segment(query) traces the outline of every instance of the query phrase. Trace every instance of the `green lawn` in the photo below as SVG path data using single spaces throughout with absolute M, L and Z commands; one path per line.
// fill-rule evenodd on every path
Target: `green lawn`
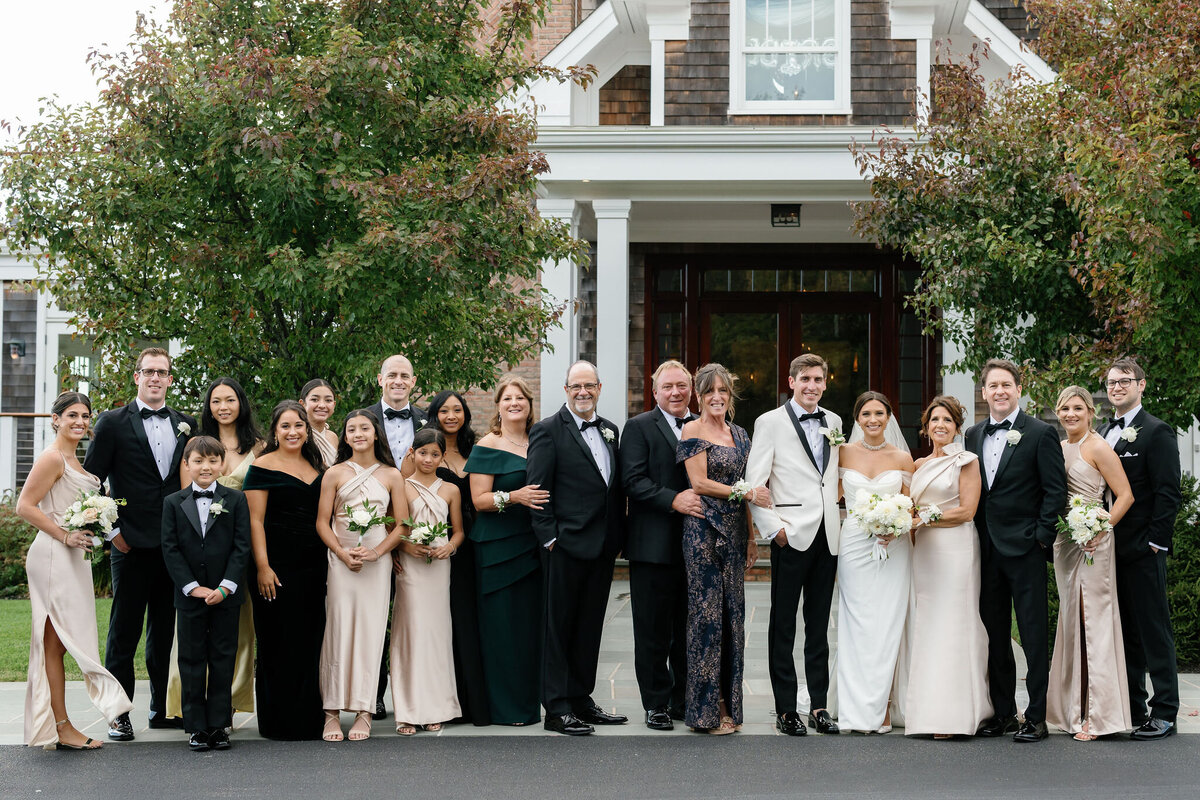
M 29 599 L 0 599 L 0 681 L 25 681 L 27 675 L 31 621 L 31 605 Z M 95 601 L 99 633 L 100 654 L 102 659 L 112 599 L 102 598 Z M 147 679 L 144 660 L 144 636 L 139 645 L 135 661 L 136 678 Z M 80 680 L 82 676 L 74 660 L 68 654 L 65 659 L 67 680 Z

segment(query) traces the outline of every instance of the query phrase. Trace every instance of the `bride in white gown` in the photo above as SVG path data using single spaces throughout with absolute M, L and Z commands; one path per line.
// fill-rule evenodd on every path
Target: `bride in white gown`
M 839 725 L 844 730 L 885 733 L 891 730 L 888 709 L 906 617 L 909 597 L 911 541 L 908 534 L 886 541 L 887 558 L 881 561 L 873 556 L 874 538 L 867 535 L 851 517 L 842 524 L 838 560 L 839 612 L 839 652 L 837 662 Z M 839 454 L 841 489 L 850 506 L 860 490 L 886 495 L 907 491 L 913 468 L 912 456 L 885 441 L 885 433 L 892 411 L 886 396 L 876 392 L 865 392 L 856 401 L 853 417 L 864 433 L 861 441 L 843 446 Z

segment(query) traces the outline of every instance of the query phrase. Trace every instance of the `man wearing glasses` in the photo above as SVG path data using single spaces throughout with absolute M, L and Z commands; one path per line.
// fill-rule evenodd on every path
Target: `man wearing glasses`
M 151 347 L 140 352 L 133 375 L 138 390 L 134 402 L 99 415 L 84 462 L 84 469 L 108 484 L 110 496 L 125 501 L 112 535 L 111 567 L 113 600 L 106 646 L 105 665 L 133 700 L 135 684 L 134 657 L 142 631 L 142 619 L 146 619 L 146 664 L 151 686 L 149 728 L 181 727 L 179 719 L 166 719 L 165 710 L 169 664 L 174 632 L 173 584 L 161 555 L 160 532 L 164 497 L 181 489 L 179 470 L 182 451 L 197 425 L 195 419 L 165 405 L 167 391 L 172 382 L 170 357 L 166 350 Z M 110 724 L 109 738 L 119 741 L 134 739 L 134 731 L 127 713 Z
M 1146 388 L 1145 372 L 1133 358 L 1117 359 L 1106 374 L 1106 393 L 1114 408 L 1114 417 L 1099 431 L 1120 458 L 1134 496 L 1134 504 L 1115 527 L 1117 594 L 1121 617 L 1132 719 L 1136 728 L 1131 735 L 1135 740 L 1158 740 L 1175 734 L 1179 695 L 1175 647 L 1167 598 L 1166 559 L 1171 550 L 1175 519 L 1181 502 L 1179 454 L 1175 430 L 1143 409 L 1141 400 Z M 1147 710 L 1146 676 L 1148 672 L 1153 690 Z

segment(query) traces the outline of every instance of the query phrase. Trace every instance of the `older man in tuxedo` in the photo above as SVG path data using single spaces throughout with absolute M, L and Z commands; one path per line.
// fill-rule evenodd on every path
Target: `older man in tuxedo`
M 1046 737 L 1045 713 L 1049 673 L 1047 582 L 1046 562 L 1057 535 L 1056 522 L 1066 505 L 1067 495 L 1064 458 L 1056 429 L 1020 410 L 1020 369 L 1010 361 L 991 358 L 982 369 L 982 395 L 989 408 L 989 419 L 965 431 L 965 448 L 979 456 L 984 480 L 975 520 L 981 543 L 981 577 L 980 614 L 989 638 L 988 657 L 989 688 L 995 716 L 979 727 L 978 736 L 994 737 L 1012 733 L 1015 742 L 1036 742 Z M 1022 723 L 1016 718 L 1016 671 L 1010 631 L 1014 610 L 1028 669 L 1026 683 L 1029 699 Z
M 120 682 L 132 701 L 135 688 L 134 658 L 145 620 L 146 637 L 145 658 L 150 681 L 150 728 L 180 728 L 182 720 L 165 718 L 167 685 L 175 622 L 174 588 L 160 549 L 164 498 L 181 490 L 180 465 L 184 447 L 197 426 L 195 419 L 166 405 L 166 394 L 172 382 L 172 360 L 165 349 L 151 347 L 140 352 L 133 374 L 138 394 L 133 402 L 98 416 L 83 468 L 107 483 L 110 496 L 125 500 L 112 536 L 111 567 L 113 597 L 104 665 Z M 127 713 L 111 723 L 108 736 L 117 742 L 134 739 L 134 731 Z
M 581 360 L 570 367 L 565 386 L 567 402 L 558 412 L 534 425 L 530 430 L 526 480 L 549 492 L 550 501 L 530 511 L 534 534 L 542 545 L 546 604 L 541 699 L 546 710 L 545 729 L 569 735 L 590 735 L 594 724 L 623 724 L 628 718 L 601 710 L 591 696 L 594 689 L 603 622 L 616 555 L 621 551 L 625 534 L 624 499 L 621 484 L 617 428 L 596 413 L 601 385 L 595 365 Z
M 777 730 L 789 736 L 805 736 L 807 729 L 797 710 L 798 682 L 793 654 L 798 610 L 803 596 L 805 674 L 811 702 L 807 724 L 823 735 L 840 732 L 827 710 L 829 667 L 828 627 L 836 572 L 840 525 L 838 506 L 838 452 L 821 430 L 842 430 L 841 418 L 819 405 L 828 380 L 828 365 L 820 355 L 809 353 L 794 358 L 789 369 L 789 384 L 794 396 L 778 408 L 757 418 L 745 477 L 750 486 L 768 484 L 774 503 L 769 509 L 750 504 L 751 515 L 761 535 L 771 540 L 771 608 L 768 631 L 768 665 L 774 696 Z
M 1147 379 L 1141 366 L 1132 357 L 1115 360 L 1106 376 L 1107 395 L 1114 407 L 1114 417 L 1100 431 L 1119 456 L 1134 495 L 1134 504 L 1114 529 L 1117 552 L 1117 591 L 1122 624 L 1132 718 L 1137 726 L 1130 736 L 1137 740 L 1158 740 L 1175 734 L 1179 699 L 1176 654 L 1167 596 L 1166 560 L 1172 548 L 1175 519 L 1181 503 L 1179 453 L 1175 431 L 1141 407 Z M 1146 675 L 1148 671 L 1153 690 L 1147 711 Z
M 672 730 L 672 719 L 683 719 L 686 678 L 686 640 L 687 590 L 682 548 L 682 522 L 685 515 L 703 518 L 703 505 L 698 495 L 690 488 L 684 466 L 675 459 L 683 424 L 692 418 L 688 408 L 692 391 L 692 377 L 682 363 L 670 359 L 659 366 L 651 378 L 656 407 L 627 421 L 620 450 L 622 480 L 629 503 L 629 532 L 624 554 L 629 561 L 634 640 L 634 666 L 649 729 Z

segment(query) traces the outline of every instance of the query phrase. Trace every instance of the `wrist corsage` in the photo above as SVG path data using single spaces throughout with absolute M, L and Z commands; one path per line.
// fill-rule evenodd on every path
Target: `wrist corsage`
M 936 504 L 922 507 L 918 509 L 918 516 L 923 524 L 926 525 L 940 521 L 944 515 Z
M 751 494 L 754 490 L 745 480 L 740 480 L 732 485 L 728 500 L 736 502 L 743 502 L 747 496 Z
M 497 512 L 502 513 L 510 501 L 510 493 L 503 491 L 496 491 L 491 495 Z

